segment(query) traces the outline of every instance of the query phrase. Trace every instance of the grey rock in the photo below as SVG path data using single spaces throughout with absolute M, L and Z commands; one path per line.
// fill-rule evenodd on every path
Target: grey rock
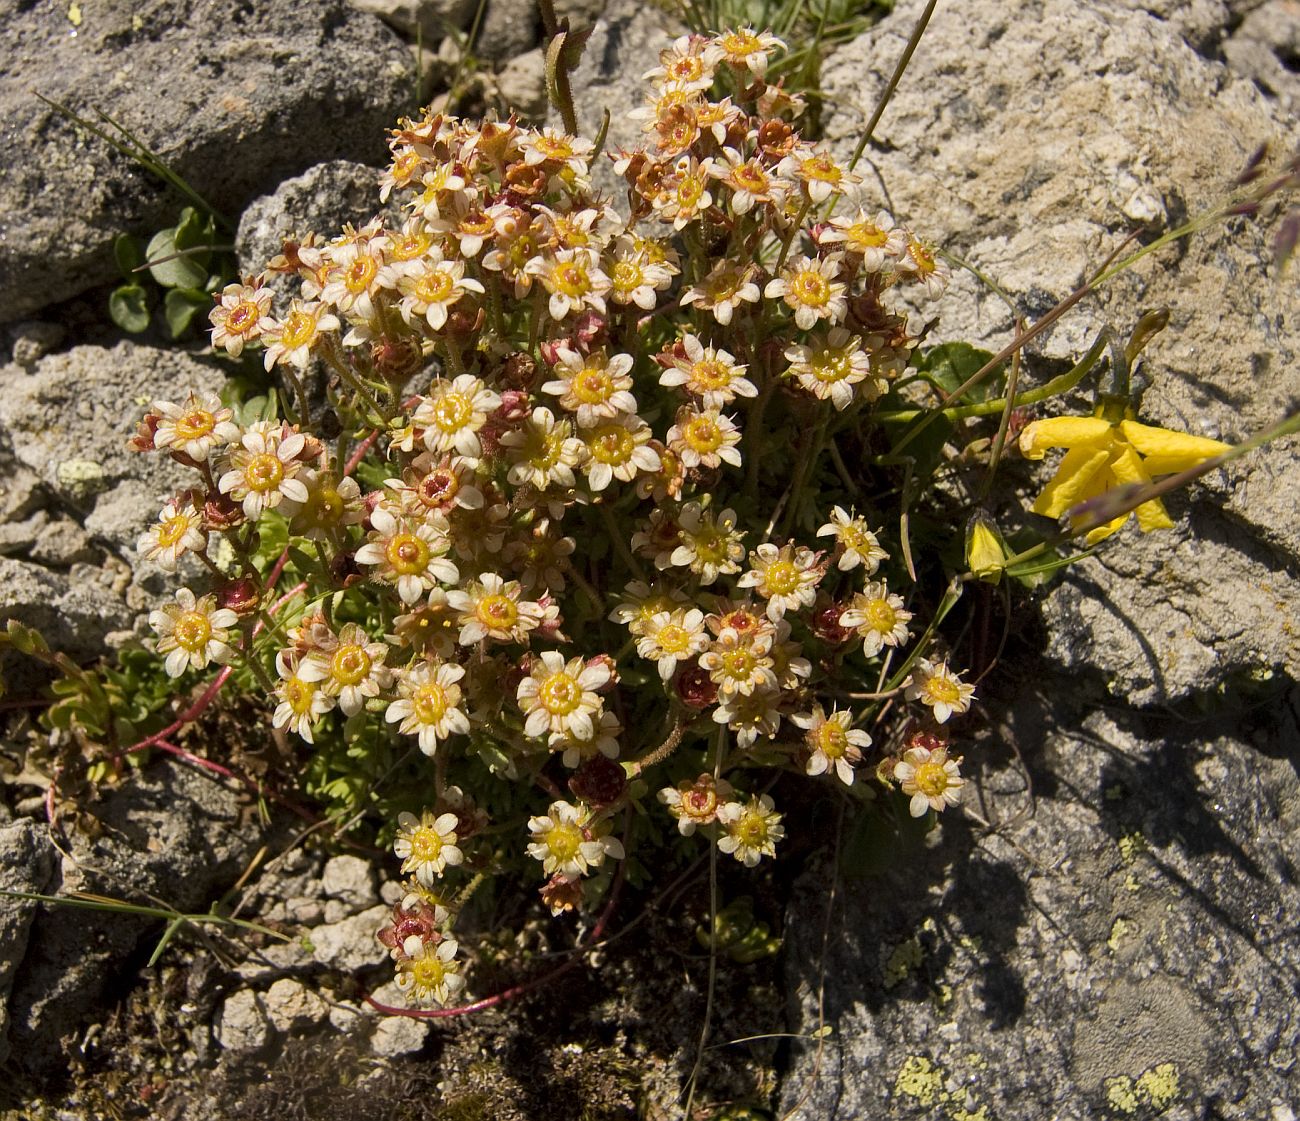
M 1295 1097 L 1300 1021 L 1293 998 L 1300 958 L 1293 932 L 1300 921 L 1296 842 L 1300 793 L 1294 766 L 1299 695 L 1294 688 L 1253 731 L 1238 718 L 1183 725 L 1129 711 L 1084 709 L 1074 680 L 1046 678 L 1041 692 L 1014 697 L 1006 723 L 966 751 L 969 801 L 1000 828 L 992 836 L 958 813 L 946 813 L 923 851 L 893 853 L 882 877 L 845 882 L 823 955 L 830 867 L 821 862 L 806 872 L 787 909 L 786 956 L 794 1033 L 813 1033 L 819 1026 L 818 995 L 825 984 L 825 1021 L 833 1030 L 825 1040 L 799 1042 L 778 1110 L 802 1121 L 875 1117 L 1074 1121 L 1102 1117 L 1256 1119 Z M 1022 750 L 1035 783 L 1031 799 L 1007 742 Z
M 378 17 L 390 26 L 412 39 L 419 35 L 426 46 L 430 46 L 454 31 L 463 31 L 468 29 L 477 7 L 477 0 L 349 0 L 353 7 Z
M 604 151 L 609 154 L 640 145 L 645 137 L 639 122 L 627 119 L 628 112 L 643 105 L 650 86 L 640 76 L 658 62 L 659 53 L 686 29 L 654 5 L 637 3 L 633 0 L 611 0 L 595 23 L 580 63 L 570 79 L 580 133 L 591 138 L 599 131 L 603 110 L 609 110 L 610 120 Z M 627 211 L 627 185 L 613 174 L 611 159 L 603 155 L 592 168 L 593 184 L 625 215 Z M 559 127 L 559 116 L 552 111 L 550 124 Z
M 262 984 L 311 967 L 312 963 L 301 944 L 297 941 L 288 943 L 276 942 L 254 952 L 236 967 L 235 972 L 241 980 L 248 984 Z M 273 921 L 264 915 L 260 913 L 262 921 Z
M 225 1001 L 219 1013 L 215 1031 L 217 1041 L 224 1049 L 240 1053 L 257 1053 L 267 1048 L 271 1040 L 271 1028 L 263 998 L 252 990 L 244 989 L 236 992 Z
M 8 247 L 0 271 L 0 320 L 19 318 L 115 277 L 111 241 L 124 231 L 146 236 L 173 222 L 186 200 L 37 98 L 35 90 L 86 118 L 103 108 L 220 210 L 235 216 L 251 198 L 321 159 L 382 159 L 384 133 L 410 85 L 405 45 L 383 23 L 336 0 L 303 5 L 287 0 L 267 0 L 240 13 L 237 36 L 215 35 L 230 13 L 211 0 L 180 5 L 164 0 L 131 5 L 95 5 L 77 9 L 79 25 L 51 6 L 9 5 L 5 28 L 11 48 L 0 84 L 0 118 L 9 171 L 0 190 L 0 241 Z
M 537 5 L 529 0 L 486 0 L 487 6 L 477 35 L 473 44 L 473 52 L 478 58 L 496 63 L 503 62 L 523 54 L 538 46 L 542 38 L 542 26 Z
M 44 830 L 33 821 L 23 820 L 0 827 L 0 887 L 9 891 L 32 893 L 48 893 L 55 866 L 55 853 L 44 834 Z M 0 1062 L 6 1061 L 10 1054 L 8 999 L 13 983 L 27 950 L 31 929 L 39 906 L 35 902 L 6 898 L 0 900 Z
M 327 861 L 322 875 L 321 886 L 327 895 L 359 909 L 374 905 L 377 901 L 376 877 L 375 868 L 371 862 L 352 855 L 338 855 Z
M 389 908 L 380 904 L 337 922 L 315 927 L 310 933 L 315 961 L 323 965 L 349 974 L 378 963 L 383 957 L 383 948 L 376 939 L 376 934 L 392 914 Z
M 378 170 L 365 164 L 344 160 L 334 160 L 314 165 L 300 175 L 284 181 L 272 192 L 257 199 L 248 206 L 241 217 L 235 243 L 241 273 L 258 274 L 270 259 L 280 253 L 285 238 L 300 238 L 313 231 L 325 238 L 336 235 L 345 223 L 362 224 L 378 212 Z M 296 295 L 296 283 L 291 281 L 284 289 L 293 288 Z
M 370 1035 L 370 1048 L 373 1054 L 381 1057 L 392 1058 L 419 1051 L 425 1043 L 431 1029 L 430 1022 L 403 1016 L 392 1016 L 379 1020 Z
M 1293 116 L 1300 111 L 1300 74 L 1296 63 L 1300 56 L 1300 3 L 1295 0 L 1268 0 L 1249 13 L 1222 46 L 1224 58 L 1234 72 L 1253 81 L 1266 95 L 1276 98 L 1280 109 Z
M 53 518 L 44 510 L 40 510 L 24 521 L 0 524 L 0 552 L 7 555 L 20 554 L 33 562 L 47 567 L 66 568 L 73 564 L 94 561 L 97 551 L 82 528 L 70 518 L 57 516 Z
M 0 447 L 92 527 L 93 533 L 120 554 L 133 555 L 137 538 L 156 517 L 166 499 L 198 478 L 165 455 L 128 452 L 125 444 L 152 399 L 182 400 L 189 389 L 218 392 L 225 381 L 225 369 L 216 357 L 196 357 L 179 350 L 164 350 L 124 341 L 111 348 L 82 346 L 43 358 L 31 374 L 14 365 L 0 368 Z
M 253 816 L 245 814 L 242 796 L 199 770 L 163 761 L 152 763 L 129 783 L 105 794 L 99 803 L 87 806 L 103 825 L 97 837 L 71 832 L 71 860 L 64 860 L 60 888 L 64 891 L 81 890 L 134 901 L 161 899 L 180 912 L 202 912 L 240 875 L 263 839 Z M 160 924 L 116 913 L 55 908 L 38 914 L 9 1000 L 10 1036 L 15 1059 L 30 1073 L 48 1076 L 62 1061 L 59 1040 L 79 1030 L 83 1020 L 97 1015 L 97 1006 L 111 980 L 148 937 L 161 934 Z
M 28 468 L 13 461 L 12 455 L 4 455 L 0 460 L 4 466 L 3 478 L 0 478 L 0 522 L 7 523 L 26 519 L 49 501 L 38 476 Z
M 1221 202 L 1234 174 L 1263 140 L 1286 146 L 1289 123 L 1259 90 L 1191 49 L 1173 26 L 1121 0 L 1018 0 L 938 10 L 864 161 L 869 205 L 887 205 L 897 218 L 969 261 L 1004 287 L 1031 321 L 1076 287 L 1126 235 L 1133 215 L 1180 222 Z M 1232 677 L 1300 672 L 1300 588 L 1292 577 L 1300 557 L 1292 497 L 1297 456 L 1291 443 L 1258 452 L 1194 491 L 1168 501 L 1179 531 L 1140 537 L 1131 525 L 1101 555 L 1075 567 L 1045 604 L 1051 654 L 1067 667 L 1097 666 L 1117 693 L 1148 704 L 1214 689 Z M 1253 225 L 1214 226 L 1177 249 L 1165 250 L 1118 277 L 1029 348 L 1028 377 L 1042 380 L 1084 351 L 1104 324 L 1126 334 L 1142 310 L 1167 304 L 1172 324 L 1146 351 L 1155 386 L 1145 396 L 1141 419 L 1198 434 L 1240 440 L 1280 418 L 1300 391 L 1300 332 L 1293 293 L 1272 276 L 1267 232 Z M 841 154 L 850 153 L 922 5 L 909 1 L 859 39 L 836 52 L 823 70 L 828 134 Z M 948 294 L 925 310 L 941 317 L 932 341 L 962 339 L 996 349 L 1010 338 L 1011 315 L 966 272 L 959 271 Z
M 131 626 L 134 614 L 119 595 L 95 580 L 83 581 L 72 571 L 60 572 L 13 558 L 0 557 L 0 618 L 12 618 L 41 631 L 51 648 L 65 653 L 75 661 L 85 662 L 105 652 L 105 633 Z M 46 678 L 43 668 L 13 650 L 0 652 L 0 667 L 9 695 L 31 695 Z
M 608 6 L 607 0 L 558 0 L 554 4 L 557 20 L 569 19 L 571 28 L 576 29 L 591 25 L 603 14 Z
M 11 341 L 13 361 L 23 367 L 30 368 L 41 358 L 55 349 L 62 343 L 66 331 L 61 323 L 34 320 L 15 323 L 9 332 Z
M 287 977 L 274 982 L 263 996 L 262 1002 L 271 1025 L 277 1031 L 283 1033 L 312 1026 L 328 1018 L 329 1008 L 327 1002 L 300 982 Z
M 510 60 L 494 79 L 497 92 L 505 110 L 516 112 L 524 122 L 540 122 L 545 118 L 548 104 L 546 89 L 545 60 L 544 53 L 540 48 L 525 53 Z

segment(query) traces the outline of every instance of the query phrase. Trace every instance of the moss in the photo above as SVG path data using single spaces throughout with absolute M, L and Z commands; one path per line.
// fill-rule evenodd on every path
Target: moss
M 889 955 L 884 964 L 884 988 L 888 990 L 895 987 L 907 978 L 908 974 L 920 966 L 925 954 L 918 938 L 914 936 L 898 944 Z

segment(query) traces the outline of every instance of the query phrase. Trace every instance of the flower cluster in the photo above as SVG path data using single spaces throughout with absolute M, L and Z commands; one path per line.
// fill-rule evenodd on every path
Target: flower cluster
M 170 674 L 243 656 L 274 695 L 273 724 L 311 744 L 331 727 L 397 739 L 429 757 L 433 808 L 400 816 L 395 849 L 411 887 L 381 937 L 416 996 L 446 1002 L 462 987 L 446 882 L 488 862 L 487 815 L 446 778 L 481 784 L 484 770 L 548 793 L 516 840 L 546 881 L 541 895 L 554 912 L 579 906 L 624 855 L 626 811 L 653 789 L 684 836 L 699 831 L 747 867 L 774 853 L 787 832 L 757 763 L 852 786 L 874 740 L 865 727 L 879 708 L 861 682 L 892 682 L 893 705 L 935 728 L 969 709 L 973 691 L 913 626 L 915 589 L 881 523 L 864 505 L 820 510 L 804 484 L 835 428 L 870 426 L 874 407 L 908 365 L 916 342 L 891 293 L 940 294 L 948 272 L 933 250 L 881 209 L 860 176 L 797 132 L 798 99 L 763 80 L 776 38 L 745 29 L 715 37 L 684 36 L 663 52 L 639 119 L 646 144 L 611 156 L 629 188 L 621 209 L 592 189 L 590 141 L 508 120 L 473 124 L 432 111 L 395 129 L 379 196 L 400 201 L 403 217 L 288 243 L 263 274 L 226 288 L 212 313 L 213 343 L 233 356 L 253 352 L 288 385 L 283 419 L 238 423 L 230 409 L 202 395 L 152 405 L 133 444 L 166 452 L 197 470 L 197 485 L 168 503 L 139 551 L 168 571 L 193 553 L 220 577 L 213 596 L 185 592 L 151 619 Z M 916 807 L 943 809 L 961 788 L 954 758 L 907 753 L 890 775 Z M 307 591 L 271 626 L 257 539 L 271 524 L 290 537 L 286 558 Z M 278 310 L 269 296 L 273 275 L 296 277 L 299 294 Z M 237 560 L 222 568 L 211 541 L 230 540 Z M 654 766 L 663 786 L 629 781 Z

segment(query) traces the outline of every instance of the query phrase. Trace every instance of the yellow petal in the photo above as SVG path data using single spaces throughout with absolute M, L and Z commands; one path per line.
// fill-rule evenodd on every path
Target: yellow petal
M 1119 425 L 1125 439 L 1145 457 L 1155 457 L 1159 460 L 1161 469 L 1152 473 L 1166 474 L 1186 469 L 1228 450 L 1231 445 L 1218 441 L 1125 420 Z
M 1126 513 L 1087 532 L 1084 539 L 1087 546 L 1092 546 L 1117 532 L 1127 521 L 1132 514 Z
M 1052 518 L 1059 518 L 1069 509 L 1100 490 L 1090 492 L 1090 487 L 1098 473 L 1106 464 L 1111 455 L 1108 447 L 1083 446 L 1071 450 L 1066 454 L 1052 479 L 1031 507 L 1035 513 Z
M 1143 462 L 1132 447 L 1125 447 L 1112 458 L 1110 466 L 1117 480 L 1122 484 L 1149 485 L 1152 480 Z M 1173 523 L 1160 499 L 1153 499 L 1138 506 L 1135 511 L 1140 528 L 1144 533 L 1173 527 Z
M 1019 444 L 1022 454 L 1029 459 L 1041 459 L 1046 449 L 1053 447 L 1073 447 L 1093 444 L 1108 437 L 1112 425 L 1100 418 L 1074 417 L 1057 417 L 1032 422 L 1025 427 L 1019 436 Z

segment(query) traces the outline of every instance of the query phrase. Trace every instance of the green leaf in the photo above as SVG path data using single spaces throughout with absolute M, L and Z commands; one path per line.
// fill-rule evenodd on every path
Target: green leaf
M 109 299 L 109 314 L 114 323 L 123 330 L 135 334 L 140 333 L 148 327 L 149 319 L 148 294 L 143 286 L 134 282 L 120 286 L 111 293 Z
M 207 265 L 210 252 L 206 250 L 190 253 L 196 243 L 193 232 L 183 231 L 184 221 L 181 226 L 163 230 L 154 235 L 146 248 L 146 257 L 149 262 L 149 271 L 157 283 L 166 288 L 200 288 L 207 277 Z
M 163 306 L 164 318 L 167 324 L 172 340 L 178 339 L 189 329 L 195 318 L 204 310 L 212 306 L 211 296 L 202 290 L 190 288 L 172 288 L 165 293 Z
M 982 350 L 964 342 L 952 342 L 933 347 L 922 358 L 916 367 L 932 384 L 946 395 L 952 394 L 985 365 L 993 356 L 991 352 Z M 1000 365 L 980 383 L 961 397 L 960 401 L 981 402 L 1000 393 L 1003 375 Z
M 115 239 L 113 245 L 114 255 L 117 266 L 124 277 L 133 282 L 134 278 L 134 270 L 144 263 L 145 257 L 139 240 L 131 235 L 123 234 Z

